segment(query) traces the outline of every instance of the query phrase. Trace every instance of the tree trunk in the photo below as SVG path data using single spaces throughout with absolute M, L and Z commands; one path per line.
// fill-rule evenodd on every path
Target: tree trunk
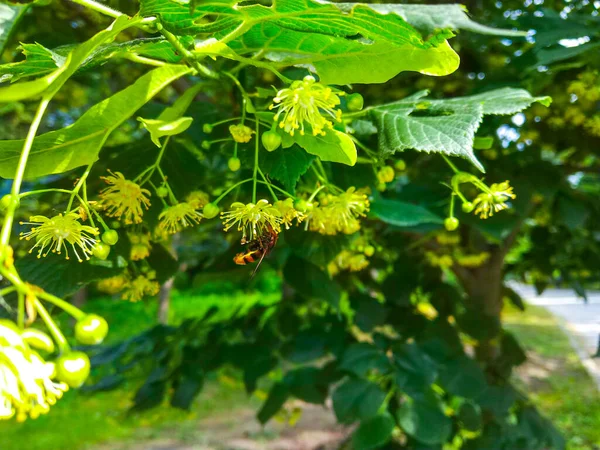
M 159 323 L 163 324 L 167 324 L 170 305 L 170 301 L 172 286 L 173 288 L 174 278 L 170 278 L 161 286 L 159 294 L 158 311 L 157 318 Z
M 500 325 L 503 306 L 503 268 L 505 252 L 500 248 L 494 248 L 490 253 L 490 257 L 485 264 L 477 268 L 469 270 L 458 268 L 456 273 L 468 295 L 467 304 L 468 308 L 484 316 L 486 320 L 481 324 L 496 323 Z M 479 361 L 487 365 L 493 362 L 498 355 L 499 349 L 494 338 L 480 340 L 475 350 L 476 356 Z

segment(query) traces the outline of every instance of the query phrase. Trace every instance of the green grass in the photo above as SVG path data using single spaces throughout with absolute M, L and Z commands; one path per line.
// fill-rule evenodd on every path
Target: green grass
M 128 414 L 127 410 L 131 403 L 133 386 L 109 392 L 104 392 L 88 395 L 74 390 L 70 391 L 51 409 L 50 413 L 37 419 L 18 424 L 13 421 L 0 423 L 0 450 L 76 450 L 88 448 L 107 441 L 128 441 L 140 438 L 148 439 L 159 435 L 169 428 L 169 435 L 173 428 L 183 433 L 187 427 L 192 427 L 199 419 L 221 413 L 229 414 L 232 410 L 248 407 L 249 402 L 243 390 L 214 381 L 209 381 L 189 413 L 166 406 L 145 412 Z M 188 317 L 201 316 L 213 306 L 217 306 L 220 310 L 212 320 L 226 320 L 257 304 L 268 305 L 278 302 L 280 297 L 279 291 L 274 289 L 270 292 L 248 292 L 232 290 L 221 293 L 175 292 L 171 301 L 170 324 L 176 324 Z M 143 331 L 156 324 L 156 302 L 131 303 L 108 298 L 90 300 L 84 309 L 103 315 L 109 323 L 111 328 L 107 342 L 115 342 Z M 61 319 L 61 327 L 67 335 L 72 325 L 67 317 Z
M 585 450 L 600 449 L 600 396 L 594 383 L 581 364 L 567 337 L 559 327 L 557 319 L 544 308 L 529 305 L 525 313 L 508 308 L 504 316 L 506 327 L 514 333 L 523 346 L 528 351 L 529 361 L 518 371 L 517 384 L 529 394 L 542 413 L 552 420 L 561 431 L 567 440 L 569 450 Z

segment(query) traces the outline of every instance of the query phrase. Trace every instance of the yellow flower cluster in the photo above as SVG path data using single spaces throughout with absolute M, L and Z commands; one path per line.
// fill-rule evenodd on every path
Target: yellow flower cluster
M 193 209 L 197 210 L 201 209 L 205 206 L 210 202 L 210 198 L 208 194 L 200 190 L 196 190 L 191 192 L 186 198 L 186 202 L 191 205 Z
M 98 281 L 96 285 L 98 290 L 107 294 L 112 295 L 116 294 L 122 291 L 129 281 L 125 274 L 121 274 L 115 276 Z
M 250 242 L 262 236 L 271 230 L 278 234 L 281 230 L 281 225 L 283 222 L 283 216 L 279 209 L 269 203 L 267 200 L 261 199 L 256 204 L 252 203 L 245 204 L 238 202 L 233 203 L 230 210 L 221 213 L 225 232 L 236 226 L 238 231 L 242 231 L 242 243 Z
M 341 122 L 341 110 L 335 108 L 340 105 L 340 97 L 344 92 L 335 92 L 330 88 L 316 82 L 315 77 L 307 76 L 302 80 L 294 81 L 289 88 L 281 89 L 273 99 L 273 103 L 268 109 L 277 109 L 274 119 L 284 131 L 293 136 L 297 129 L 301 135 L 305 135 L 305 126 L 309 126 L 313 136 L 325 135 L 324 129 L 333 129 L 333 121 Z
M 241 124 L 236 125 L 232 125 L 228 128 L 234 140 L 239 143 L 248 143 L 252 138 L 252 136 L 255 132 L 250 128 Z
M 489 188 L 489 192 L 485 192 L 478 195 L 473 202 L 473 206 L 475 207 L 474 213 L 480 215 L 481 218 L 485 219 L 491 216 L 495 213 L 508 208 L 506 201 L 516 198 L 516 196 L 513 192 L 513 188 L 510 186 L 508 181 L 492 184 Z
M 431 266 L 443 268 L 448 268 L 450 267 L 455 263 L 450 255 L 438 255 L 432 252 L 425 252 L 425 256 L 427 260 Z
M 110 175 L 106 177 L 101 177 L 109 186 L 100 192 L 101 206 L 105 209 L 107 216 L 123 219 L 125 224 L 138 224 L 142 222 L 144 207 L 147 211 L 150 205 L 150 191 L 141 187 L 133 181 L 125 179 L 122 173 L 118 172 L 110 172 Z
M 293 200 L 290 197 L 285 200 L 280 200 L 274 203 L 274 207 L 279 210 L 282 219 L 282 223 L 288 230 L 291 226 L 294 219 L 297 225 L 301 223 L 307 216 L 294 208 Z
M 21 222 L 21 225 L 31 225 L 34 227 L 28 232 L 24 232 L 20 233 L 20 238 L 27 240 L 35 239 L 35 243 L 28 253 L 32 253 L 37 248 L 37 258 L 46 257 L 50 252 L 60 254 L 64 251 L 65 256 L 68 261 L 69 257 L 69 246 L 80 263 L 84 259 L 89 260 L 93 248 L 97 243 L 96 237 L 99 233 L 98 229 L 93 227 L 84 225 L 79 221 L 80 217 L 77 213 L 69 213 L 64 215 L 60 214 L 51 218 L 39 215 L 30 217 L 30 222 Z
M 186 202 L 182 202 L 165 209 L 159 216 L 159 228 L 170 234 L 174 234 L 189 226 L 200 223 L 200 222 L 203 217 L 192 205 Z
M 150 252 L 152 246 L 150 242 L 150 233 L 128 233 L 129 238 L 131 245 L 130 253 L 130 257 L 132 261 L 137 261 L 145 259 L 149 256 Z
M 466 255 L 460 254 L 454 256 L 454 259 L 458 265 L 465 267 L 472 268 L 479 267 L 486 263 L 490 256 L 489 252 L 480 252 L 482 253 Z
M 439 244 L 444 245 L 453 246 L 451 245 L 456 245 L 460 243 L 460 235 L 457 233 L 442 232 L 436 235 L 436 240 Z
M 54 363 L 44 361 L 37 352 L 31 349 L 21 335 L 19 328 L 13 322 L 6 320 L 0 320 L 0 419 L 9 419 L 16 416 L 17 421 L 25 421 L 28 417 L 34 419 L 48 412 L 50 408 L 68 390 L 68 386 L 64 383 L 52 381 L 56 372 Z
M 153 279 L 154 277 L 149 274 L 148 276 L 140 275 L 128 283 L 125 287 L 122 294 L 122 299 L 134 302 L 140 301 L 146 296 L 152 296 L 157 294 L 160 289 L 159 283 Z
M 360 229 L 360 223 L 359 218 L 365 217 L 370 207 L 370 203 L 366 194 L 352 187 L 338 195 L 329 194 L 320 198 L 320 201 L 310 212 L 307 219 L 307 225 L 308 229 L 325 235 L 334 235 L 338 233 L 352 234 Z

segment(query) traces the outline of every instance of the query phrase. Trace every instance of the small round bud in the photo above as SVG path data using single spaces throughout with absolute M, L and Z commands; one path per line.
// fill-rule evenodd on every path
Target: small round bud
M 241 163 L 240 159 L 236 157 L 233 157 L 228 160 L 228 165 L 229 169 L 233 172 L 237 172 L 239 169 L 240 171 Z
M 262 134 L 261 139 L 263 145 L 267 151 L 271 152 L 277 149 L 281 145 L 282 139 L 280 135 L 276 131 L 267 131 Z
M 303 199 L 296 199 L 294 202 L 294 209 L 295 209 L 300 212 L 304 212 L 303 213 L 311 211 L 313 208 L 313 204 Z
M 466 213 L 469 213 L 473 211 L 474 207 L 473 203 L 471 202 L 466 202 L 462 204 L 462 211 Z
M 449 217 L 445 219 L 444 224 L 445 228 L 449 231 L 453 231 L 457 229 L 459 225 L 459 222 L 457 218 L 453 217 Z
M 311 75 L 306 75 L 303 80 L 306 82 L 308 82 L 312 83 L 316 82 L 316 79 Z
M 94 314 L 90 314 L 85 316 L 76 323 L 75 328 L 75 336 L 78 342 L 85 345 L 98 345 L 103 341 L 108 333 L 108 322 L 102 317 Z
M 208 134 L 212 133 L 213 129 L 213 125 L 211 124 L 205 123 L 202 129 L 204 133 Z
M 397 171 L 401 172 L 405 170 L 406 170 L 406 164 L 404 160 L 400 159 L 395 162 L 394 166 Z
M 9 208 L 13 203 L 17 204 L 14 206 L 18 206 L 19 202 L 18 197 L 14 197 L 13 195 L 9 194 L 3 196 L 0 200 L 0 210 L 5 210 Z
M 377 176 L 380 183 L 389 183 L 393 181 L 395 177 L 395 173 L 393 168 L 390 166 L 384 166 L 378 171 Z
M 110 246 L 114 245 L 118 242 L 119 238 L 118 232 L 112 229 L 109 229 L 102 234 L 102 242 Z
M 109 255 L 111 248 L 110 246 L 105 244 L 102 242 L 98 242 L 92 251 L 93 256 L 101 260 L 106 260 Z
M 364 99 L 362 95 L 358 93 L 354 93 L 347 96 L 347 106 L 349 111 L 359 111 L 363 109 L 364 105 Z
M 159 186 L 156 191 L 156 195 L 161 198 L 164 198 L 168 196 L 169 192 L 168 188 L 165 186 Z
M 373 256 L 374 252 L 375 254 L 375 248 L 371 245 L 367 245 L 364 250 L 364 254 L 369 257 Z
M 211 145 L 210 141 L 203 141 L 201 145 L 202 148 L 206 150 L 209 150 L 211 146 Z
M 215 217 L 219 214 L 220 210 L 218 206 L 212 203 L 209 203 L 204 206 L 203 211 L 204 218 L 211 219 Z
M 386 191 L 387 187 L 386 183 L 379 183 L 376 187 L 379 192 L 383 192 Z

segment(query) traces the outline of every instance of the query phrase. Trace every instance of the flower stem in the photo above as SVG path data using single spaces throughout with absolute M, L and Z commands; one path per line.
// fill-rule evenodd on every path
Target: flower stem
M 65 353 L 69 351 L 70 347 L 66 339 L 62 333 L 60 329 L 56 324 L 42 304 L 36 297 L 33 302 L 36 310 L 38 314 L 42 319 L 56 342 L 59 348 L 61 353 Z
M 41 293 L 37 293 L 37 296 L 50 303 L 51 303 L 60 308 L 73 317 L 77 320 L 84 318 L 86 314 L 78 308 L 71 304 L 47 292 L 43 292 Z
M 117 18 L 125 14 L 121 12 L 93 0 L 70 0 L 74 3 L 76 3 L 86 7 L 95 11 L 113 18 Z
M 455 173 L 459 173 L 460 172 L 456 167 L 449 159 L 446 155 L 443 154 L 441 155 L 446 162 Z
M 72 190 L 70 198 L 67 206 L 66 211 L 70 211 L 71 209 L 74 198 L 77 196 L 82 187 L 86 181 L 89 174 L 94 163 L 90 163 L 86 168 L 85 172 L 81 176 L 73 190 Z
M 259 167 L 258 163 L 259 159 L 259 129 L 260 125 L 258 121 L 256 121 L 255 156 L 254 164 L 253 179 L 253 193 L 252 200 L 256 205 L 257 178 L 257 174 Z
M 235 184 L 228 189 L 224 192 L 215 200 L 212 203 L 216 205 L 227 195 L 236 188 L 247 182 L 253 181 L 252 177 L 247 179 L 239 182 Z
M 264 184 L 280 192 L 290 198 L 295 199 L 296 197 L 279 187 L 273 184 L 263 181 L 258 180 L 259 185 L 260 184 Z
M 271 186 L 271 183 L 269 183 L 266 177 L 260 168 L 258 168 L 258 171 L 262 178 L 263 178 L 264 182 L 271 194 L 274 200 L 274 202 L 278 201 L 278 198 L 273 190 Z
M 33 143 L 36 134 L 48 105 L 52 97 L 43 97 L 39 105 L 30 127 L 22 150 L 14 180 L 12 185 L 11 194 L 15 200 L 19 195 L 28 159 Z M 4 249 L 9 243 L 15 212 L 19 202 L 11 201 L 6 211 L 3 225 L 0 237 L 0 260 L 3 259 Z

